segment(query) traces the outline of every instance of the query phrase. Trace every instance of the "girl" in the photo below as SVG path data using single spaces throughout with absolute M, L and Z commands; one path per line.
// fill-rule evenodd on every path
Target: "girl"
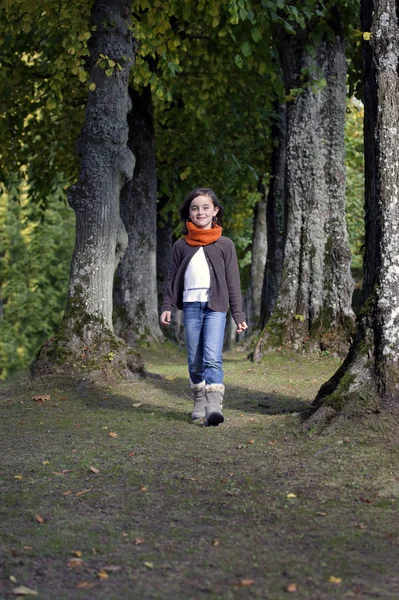
M 228 238 L 222 236 L 222 225 L 223 209 L 211 188 L 197 188 L 189 193 L 180 209 L 180 214 L 184 224 L 184 237 L 173 245 L 172 261 L 160 319 L 162 325 L 170 326 L 171 312 L 175 306 L 184 311 L 184 323 L 188 354 L 188 368 L 191 388 L 194 398 L 193 420 L 204 419 L 207 425 L 217 425 L 223 422 L 222 406 L 225 389 L 223 382 L 222 353 L 226 316 L 229 306 L 239 334 L 248 328 L 242 310 L 242 302 L 238 264 L 233 242 Z

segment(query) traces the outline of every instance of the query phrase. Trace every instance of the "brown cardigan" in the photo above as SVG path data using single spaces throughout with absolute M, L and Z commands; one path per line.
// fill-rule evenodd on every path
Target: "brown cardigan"
M 227 312 L 230 305 L 233 319 L 237 325 L 246 320 L 242 310 L 242 297 L 240 287 L 240 280 L 238 264 L 234 243 L 228 238 L 222 236 L 215 242 L 202 247 L 207 260 L 210 272 L 210 287 L 208 303 L 209 309 L 221 312 Z M 191 259 L 198 250 L 198 246 L 191 246 L 183 238 L 173 245 L 172 260 L 161 312 L 170 311 L 176 306 L 182 310 L 183 306 L 184 274 Z

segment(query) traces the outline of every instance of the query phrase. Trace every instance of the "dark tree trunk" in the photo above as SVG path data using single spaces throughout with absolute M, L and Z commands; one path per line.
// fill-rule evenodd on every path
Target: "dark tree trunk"
M 71 372 L 97 374 L 115 374 L 129 376 L 143 372 L 143 364 L 139 357 L 114 335 L 112 327 L 112 293 L 114 272 L 127 246 L 127 234 L 120 218 L 119 199 L 121 188 L 132 177 L 135 159 L 127 146 L 128 133 L 127 116 L 130 106 L 128 91 L 128 80 L 130 69 L 134 61 L 133 42 L 130 30 L 132 0 L 95 0 L 92 11 L 91 24 L 94 30 L 89 44 L 90 54 L 90 78 L 97 88 L 89 93 L 85 123 L 77 142 L 77 151 L 81 158 L 79 181 L 68 190 L 68 200 L 76 214 L 76 239 L 71 268 L 67 304 L 63 321 L 55 336 L 42 346 L 32 366 L 32 374 L 39 375 L 54 372 Z M 116 63 L 111 76 L 107 75 L 101 63 L 101 54 Z
M 358 320 L 356 335 L 346 360 L 338 371 L 321 389 L 313 405 L 317 411 L 311 420 L 325 420 L 334 416 L 340 410 L 348 414 L 358 414 L 386 404 L 398 409 L 399 385 L 399 158 L 398 130 L 399 116 L 399 34 L 397 4 L 394 0 L 362 0 L 362 31 L 371 33 L 370 41 L 363 41 L 365 120 L 365 211 L 366 222 L 364 272 L 364 306 Z
M 248 325 L 249 333 L 260 325 L 260 321 L 262 297 L 263 284 L 265 273 L 265 269 L 267 254 L 267 236 L 266 213 L 266 191 L 263 184 L 259 190 L 263 195 L 254 207 L 254 216 L 252 246 L 252 258 L 250 274 L 250 296 L 248 304 L 250 309 L 250 313 L 245 312 L 248 320 Z
M 136 159 L 133 179 L 127 182 L 121 191 L 121 216 L 128 235 L 128 247 L 118 267 L 114 293 L 114 320 L 115 332 L 123 338 L 131 347 L 140 342 L 158 341 L 161 337 L 158 314 L 156 263 L 156 244 L 157 240 L 156 219 L 157 185 L 155 140 L 153 123 L 151 93 L 150 89 L 146 88 L 140 93 L 130 88 L 129 92 L 132 102 L 132 109 L 128 116 L 129 134 L 128 145 Z
M 259 339 L 254 355 L 257 359 L 267 347 L 289 344 L 293 349 L 325 349 L 341 352 L 347 350 L 353 327 L 353 313 L 351 307 L 353 284 L 350 271 L 350 254 L 345 220 L 344 126 L 346 90 L 346 65 L 343 38 L 337 34 L 334 43 L 324 42 L 318 47 L 314 58 L 307 52 L 304 35 L 299 30 L 296 36 L 281 34 L 281 61 L 287 93 L 302 86 L 300 79 L 303 68 L 324 73 L 326 84 L 320 91 L 308 86 L 287 104 L 287 135 L 285 180 L 286 220 L 284 261 L 278 298 L 271 317 Z
M 287 151 L 287 108 L 286 104 L 279 104 L 278 109 L 278 123 L 272 128 L 272 136 L 279 142 L 274 149 L 272 159 L 272 165 L 270 185 L 267 200 L 266 218 L 267 222 L 267 259 L 263 284 L 261 310 L 261 317 L 260 326 L 264 327 L 271 315 L 277 300 L 280 287 L 284 256 L 285 208 L 286 155 Z

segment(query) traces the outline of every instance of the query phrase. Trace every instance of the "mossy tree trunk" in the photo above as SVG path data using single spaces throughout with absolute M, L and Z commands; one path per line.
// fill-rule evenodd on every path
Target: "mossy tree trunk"
M 398 409 L 399 387 L 399 172 L 399 151 L 398 134 L 399 112 L 399 32 L 396 0 L 363 0 L 361 5 L 362 31 L 371 33 L 370 40 L 363 41 L 364 97 L 365 107 L 365 216 L 364 297 L 365 303 L 359 319 L 355 340 L 345 361 L 339 370 L 320 390 L 312 407 L 317 410 L 312 419 L 332 417 L 338 409 L 351 414 L 378 408 L 383 400 Z
M 133 178 L 124 185 L 121 194 L 121 216 L 128 235 L 128 247 L 118 267 L 114 293 L 114 322 L 115 332 L 123 338 L 131 346 L 141 342 L 148 342 L 160 340 L 162 336 L 159 325 L 157 290 L 156 259 L 157 229 L 156 225 L 157 213 L 157 184 L 155 139 L 153 123 L 151 92 L 147 86 L 141 93 L 129 88 L 132 102 L 132 109 L 128 116 L 129 134 L 128 145 L 136 159 Z
M 254 357 L 259 358 L 268 347 L 290 344 L 292 348 L 325 349 L 347 351 L 354 318 L 351 306 L 353 283 L 350 271 L 350 254 L 345 219 L 344 127 L 346 90 L 346 64 L 343 37 L 336 23 L 335 40 L 322 42 L 315 50 L 314 57 L 307 49 L 307 34 L 298 28 L 296 35 L 280 34 L 280 55 L 287 95 L 294 89 L 293 97 L 287 105 L 286 156 L 284 187 L 285 211 L 284 260 L 278 297 L 271 316 L 256 346 Z M 314 79 L 305 84 L 303 80 L 306 73 L 313 74 Z M 316 83 L 321 75 L 325 78 L 324 88 Z
M 128 94 L 128 77 L 134 58 L 134 42 L 130 30 L 132 0 L 94 0 L 91 17 L 92 35 L 89 42 L 90 55 L 88 63 L 91 83 L 95 83 L 95 90 L 89 92 L 84 125 L 77 142 L 77 151 L 81 159 L 79 181 L 68 190 L 68 200 L 76 215 L 76 232 L 75 247 L 71 265 L 69 288 L 64 319 L 56 335 L 42 346 L 32 366 L 33 375 L 60 372 L 67 372 L 109 374 L 116 371 L 121 375 L 131 375 L 144 371 L 141 359 L 114 335 L 112 321 L 112 297 L 114 272 L 127 246 L 127 235 L 120 217 L 119 202 L 121 187 L 133 176 L 134 156 L 127 146 L 128 134 L 127 115 L 131 104 Z M 109 66 L 108 59 L 115 62 L 111 75 L 105 74 Z M 101 55 L 108 57 L 104 69 Z

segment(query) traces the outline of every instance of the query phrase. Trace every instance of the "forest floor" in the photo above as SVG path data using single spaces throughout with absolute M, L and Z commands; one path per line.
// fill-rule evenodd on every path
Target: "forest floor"
M 32 382 L 23 374 L 0 386 L 0 532 L 0 599 L 24 596 L 22 586 L 37 592 L 40 599 L 145 599 L 277 600 L 293 597 L 311 600 L 399 598 L 399 528 L 398 507 L 399 485 L 399 425 L 389 413 L 369 414 L 358 420 L 341 421 L 321 431 L 302 429 L 300 412 L 309 405 L 321 384 L 336 370 L 339 361 L 330 357 L 299 357 L 281 353 L 269 355 L 258 365 L 246 361 L 243 351 L 225 354 L 226 388 L 226 422 L 218 427 L 201 427 L 190 423 L 191 404 L 184 353 L 168 345 L 160 349 L 143 351 L 147 369 L 165 377 L 102 387 L 77 385 L 71 380 L 49 379 Z

